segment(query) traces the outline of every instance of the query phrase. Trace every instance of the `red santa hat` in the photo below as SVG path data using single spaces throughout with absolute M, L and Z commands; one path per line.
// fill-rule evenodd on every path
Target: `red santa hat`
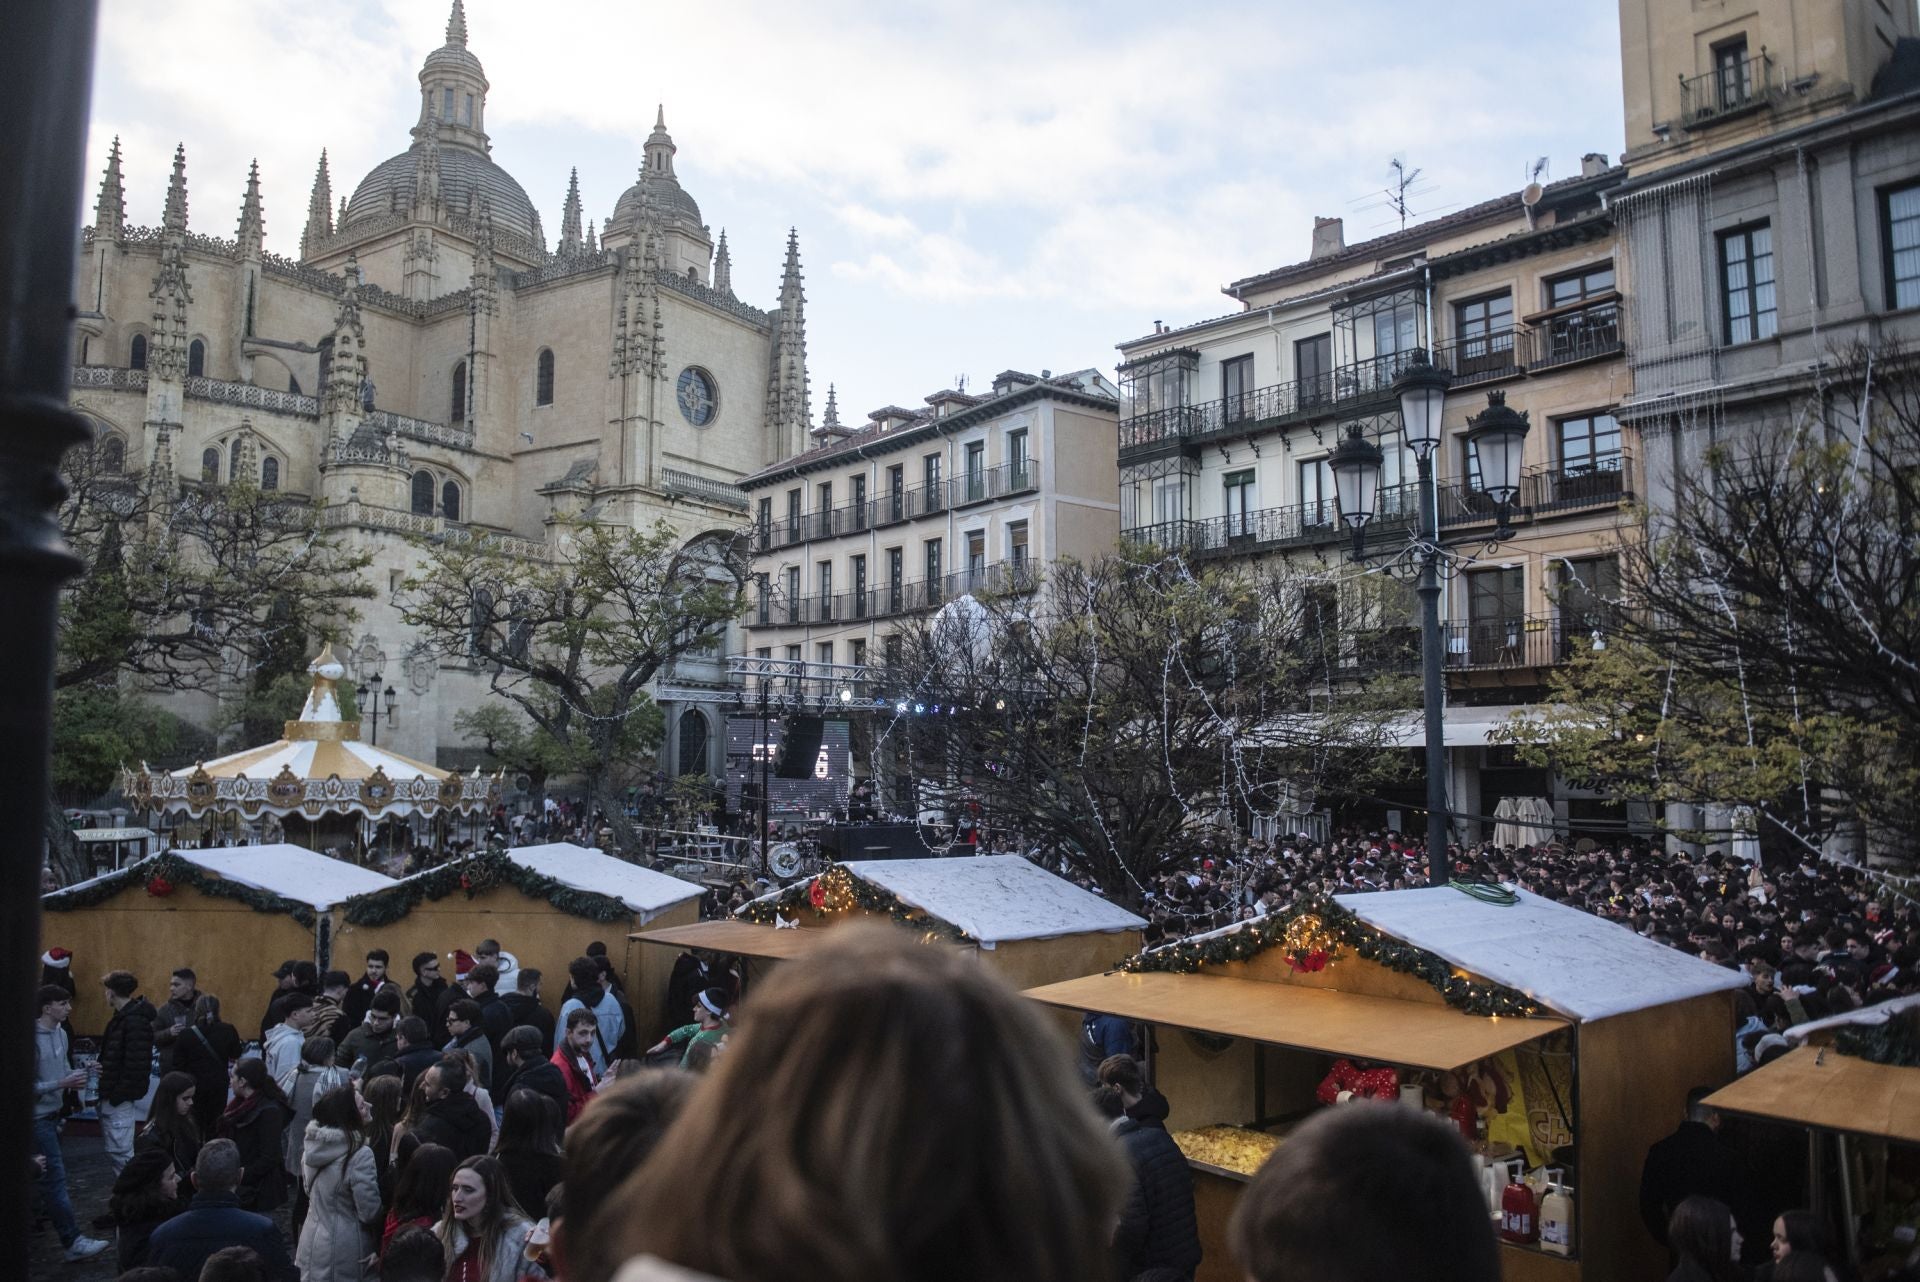
M 456 980 L 464 980 L 477 964 L 474 959 L 467 951 L 460 949 L 454 949 L 450 955 L 454 963 Z
M 64 970 L 70 967 L 72 955 L 71 951 L 63 947 L 54 946 L 42 954 L 41 960 L 45 966 Z

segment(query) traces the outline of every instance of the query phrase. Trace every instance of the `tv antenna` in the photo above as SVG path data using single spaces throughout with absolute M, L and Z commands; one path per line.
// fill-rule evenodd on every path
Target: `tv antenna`
M 1389 187 L 1385 189 L 1388 207 L 1397 214 L 1400 227 L 1404 231 L 1409 213 L 1409 192 L 1422 172 L 1419 168 L 1409 169 L 1398 157 L 1389 161 L 1394 176 Z
M 1549 157 L 1541 156 L 1534 161 L 1528 170 L 1527 184 L 1537 183 L 1549 170 Z

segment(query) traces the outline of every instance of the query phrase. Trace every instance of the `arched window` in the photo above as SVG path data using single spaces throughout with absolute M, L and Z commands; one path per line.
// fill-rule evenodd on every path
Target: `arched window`
M 203 483 L 210 484 L 217 483 L 220 463 L 220 451 L 214 447 L 208 447 L 203 451 L 201 463 L 201 479 Z
M 195 339 L 189 344 L 188 363 L 188 368 L 187 372 L 189 377 L 200 377 L 205 375 L 205 363 L 206 349 L 203 340 Z
M 423 470 L 414 473 L 411 479 L 411 510 L 414 514 L 432 516 L 434 511 L 435 490 L 434 479 L 429 472 Z
M 130 358 L 130 368 L 142 370 L 146 369 L 148 345 L 146 337 L 142 335 L 135 335 L 131 341 Z
M 228 475 L 230 483 L 241 479 L 241 469 L 242 441 L 239 437 L 230 444 Z
M 551 349 L 542 349 L 537 359 L 536 388 L 536 406 L 548 406 L 553 403 L 555 378 L 555 357 Z
M 279 482 L 279 464 L 276 458 L 269 456 L 263 460 L 261 470 L 261 489 L 267 491 L 277 490 Z
M 456 364 L 452 372 L 450 421 L 455 423 L 464 422 L 466 417 L 467 364 L 463 361 Z
M 707 757 L 708 727 L 706 719 L 698 710 L 688 709 L 682 713 L 679 722 L 678 772 L 681 776 L 707 774 Z
M 99 470 L 104 474 L 117 475 L 124 471 L 125 457 L 125 440 L 117 435 L 109 435 L 101 442 Z
M 461 493 L 459 485 L 451 480 L 447 480 L 442 487 L 442 516 L 449 521 L 459 521 L 461 516 Z

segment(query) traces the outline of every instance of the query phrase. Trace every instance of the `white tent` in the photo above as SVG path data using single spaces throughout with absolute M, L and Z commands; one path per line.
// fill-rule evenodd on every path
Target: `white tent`
M 576 890 L 602 894 L 621 900 L 645 922 L 675 906 L 704 894 L 704 887 L 609 856 L 599 850 L 568 843 L 551 843 L 510 849 L 504 853 L 513 861 Z
M 853 876 L 888 891 L 898 899 L 960 929 L 986 950 L 998 943 L 1088 933 L 1111 933 L 1143 929 L 1145 920 L 1017 855 L 942 858 L 853 861 L 840 865 Z

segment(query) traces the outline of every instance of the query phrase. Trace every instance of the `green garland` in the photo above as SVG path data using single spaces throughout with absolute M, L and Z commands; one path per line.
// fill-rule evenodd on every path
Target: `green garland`
M 513 861 L 497 848 L 467 858 L 451 861 L 410 878 L 393 887 L 351 898 L 342 903 L 346 922 L 355 926 L 380 927 L 399 921 L 424 902 L 436 901 L 463 892 L 469 900 L 496 886 L 509 886 L 530 898 L 543 900 L 567 914 L 605 923 L 630 918 L 635 914 L 622 900 L 601 893 L 578 890 Z
M 1471 1014 L 1526 1017 L 1542 1013 L 1537 1003 L 1512 988 L 1460 978 L 1450 964 L 1431 953 L 1382 934 L 1365 925 L 1352 912 L 1329 899 L 1300 901 L 1283 911 L 1242 923 L 1238 930 L 1202 939 L 1188 939 L 1140 953 L 1122 963 L 1121 970 L 1193 973 L 1205 966 L 1242 961 L 1286 943 L 1289 926 L 1300 917 L 1316 916 L 1324 933 L 1355 955 L 1419 979 L 1436 989 L 1451 1006 Z
M 809 913 L 821 920 L 852 907 L 877 915 L 883 915 L 904 928 L 934 935 L 952 942 L 965 942 L 970 940 L 963 930 L 918 908 L 908 905 L 890 893 L 836 867 L 829 872 L 840 871 L 850 898 L 850 904 L 817 906 L 811 900 L 812 889 L 819 877 L 795 883 L 773 897 L 753 901 L 736 910 L 736 918 L 764 925 L 772 925 L 779 916 L 797 917 L 802 913 Z
M 90 882 L 79 889 L 55 893 L 42 899 L 43 909 L 52 912 L 75 911 L 97 906 L 133 886 L 145 886 L 158 876 L 176 887 L 184 884 L 210 897 L 239 901 L 258 913 L 289 916 L 305 928 L 313 927 L 317 916 L 310 905 L 219 877 L 168 851 Z
M 1834 1048 L 1841 1053 L 1881 1064 L 1903 1067 L 1920 1067 L 1920 1016 L 1910 1010 L 1896 1015 L 1881 1024 L 1873 1026 L 1844 1027 L 1835 1034 Z

